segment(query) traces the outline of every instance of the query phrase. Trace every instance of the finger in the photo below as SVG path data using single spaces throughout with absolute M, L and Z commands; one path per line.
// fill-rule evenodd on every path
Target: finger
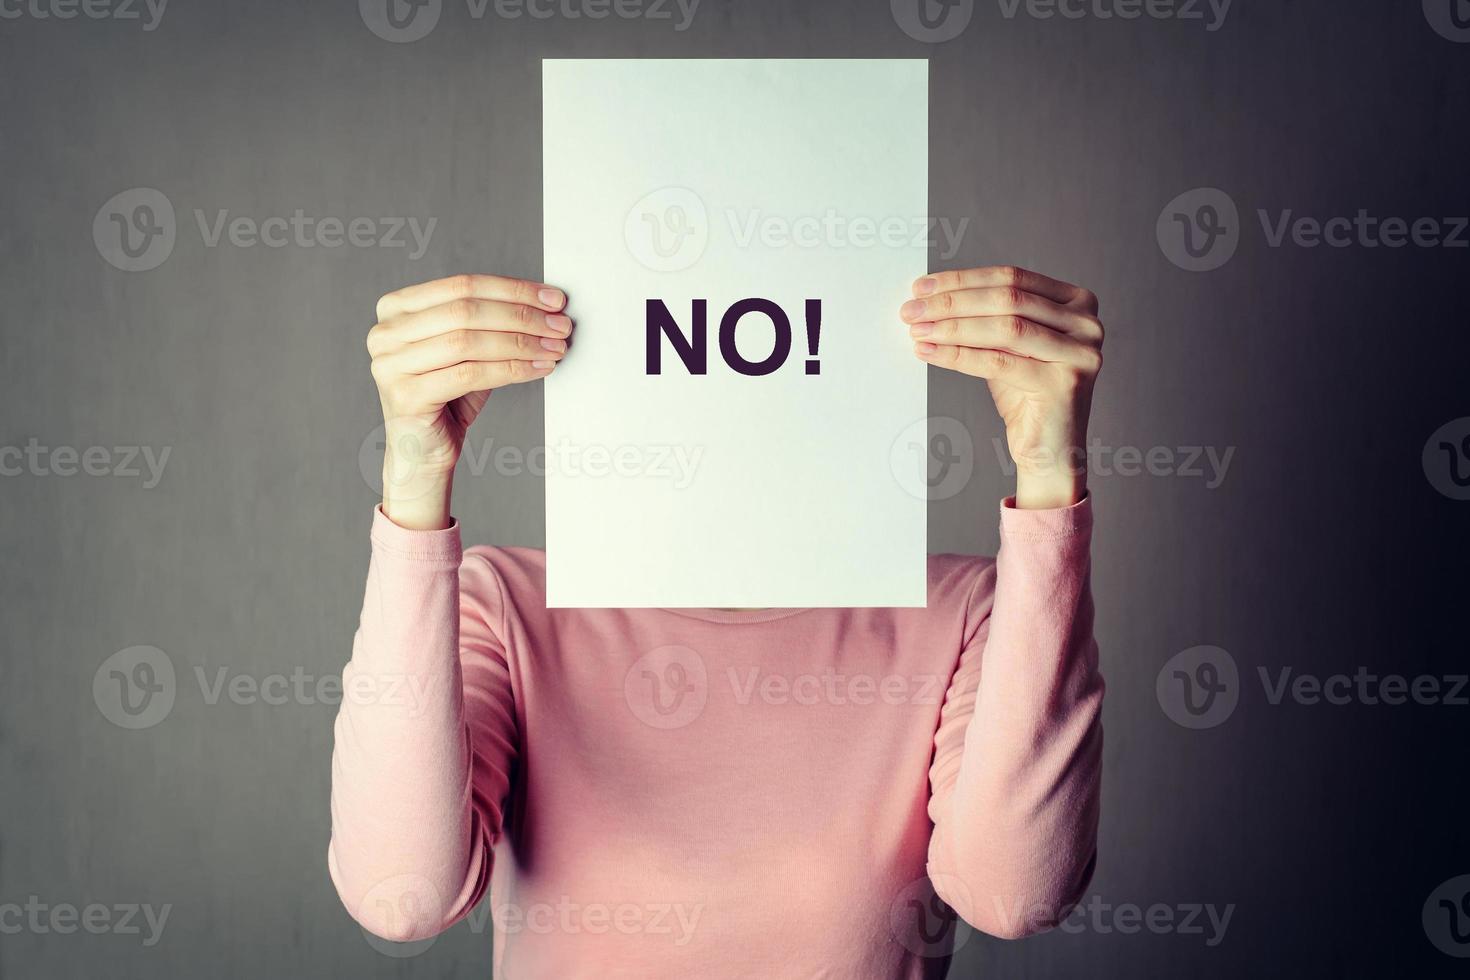
M 1001 316 L 1020 316 L 1055 330 L 1092 342 L 1101 342 L 1102 328 L 1095 316 L 1059 304 L 1051 299 L 1010 286 L 997 286 L 941 292 L 908 301 L 900 309 L 901 318 L 910 323 L 931 322 L 960 317 Z
M 1071 337 L 1022 317 L 1010 316 L 966 317 L 913 324 L 909 333 L 916 340 L 945 345 L 1002 350 L 1039 361 L 1086 366 L 1096 354 L 1093 348 Z
M 1086 289 L 1051 277 L 1014 266 L 988 266 L 968 269 L 950 270 L 930 274 L 917 280 L 913 286 L 913 296 L 921 297 L 940 292 L 968 289 L 1010 286 L 1045 297 L 1061 304 L 1074 306 L 1094 314 L 1098 312 L 1096 296 Z
M 515 360 L 493 361 L 465 361 L 408 379 L 404 384 L 409 400 L 424 407 L 443 405 L 471 393 L 539 379 L 549 374 L 555 366 L 555 361 L 543 359 L 533 361 Z
M 466 361 L 537 360 L 559 360 L 565 356 L 568 344 L 562 339 L 497 331 L 458 329 L 414 343 L 375 359 L 374 368 L 376 375 L 420 375 Z
M 368 347 L 375 355 L 394 351 L 429 338 L 461 330 L 498 331 L 532 334 L 536 336 L 563 339 L 570 334 L 573 324 L 569 317 L 561 313 L 550 313 L 529 305 L 499 301 L 467 298 L 455 300 L 425 310 L 405 313 L 379 323 L 369 332 Z
M 560 289 L 533 281 L 485 274 L 463 274 L 405 287 L 387 294 L 378 301 L 377 318 L 380 322 L 407 312 L 421 311 L 459 299 L 484 299 L 535 306 L 550 312 L 560 311 L 566 303 L 565 293 Z
M 1041 363 L 1006 351 L 919 342 L 915 347 L 916 356 L 928 363 L 984 379 L 1002 381 L 1027 391 L 1039 391 L 1045 388 L 1045 366 Z

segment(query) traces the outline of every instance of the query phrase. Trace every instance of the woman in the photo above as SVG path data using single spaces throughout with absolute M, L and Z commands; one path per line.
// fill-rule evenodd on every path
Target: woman
M 386 425 L 385 497 L 375 516 L 367 591 L 336 728 L 329 869 L 345 906 L 369 932 L 395 941 L 428 938 L 467 915 L 489 889 L 496 977 L 911 977 L 941 975 L 962 924 L 941 917 L 946 905 L 978 930 L 1015 938 L 1057 923 L 1086 888 L 1094 866 L 1100 778 L 1102 697 L 1088 584 L 1091 516 L 1081 461 L 1103 333 L 1091 292 L 1023 269 L 992 267 L 939 273 L 919 279 L 899 313 L 923 361 L 987 380 L 1017 466 L 1016 494 L 1001 505 L 1002 545 L 997 560 L 932 555 L 926 609 L 692 610 L 545 609 L 543 553 L 514 547 L 463 551 L 450 507 L 452 473 L 467 431 L 496 387 L 546 377 L 564 355 L 572 328 L 561 289 L 497 276 L 461 276 L 405 288 L 382 298 L 368 342 Z

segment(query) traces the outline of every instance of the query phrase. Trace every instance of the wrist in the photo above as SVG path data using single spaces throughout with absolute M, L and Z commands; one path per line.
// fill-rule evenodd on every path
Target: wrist
M 1087 474 L 1085 465 L 1067 465 L 1060 463 L 1041 472 L 1029 471 L 1018 466 L 1015 499 L 1017 509 L 1036 510 L 1055 509 L 1069 507 L 1081 501 L 1087 494 Z
M 394 478 L 394 470 L 391 461 L 385 460 L 382 504 L 384 513 L 393 523 L 410 530 L 442 530 L 451 527 L 452 473 L 440 476 L 417 473 L 410 478 Z

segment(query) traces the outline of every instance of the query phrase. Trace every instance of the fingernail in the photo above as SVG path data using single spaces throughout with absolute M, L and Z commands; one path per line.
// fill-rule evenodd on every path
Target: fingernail
M 548 327 L 565 336 L 571 332 L 572 322 L 570 318 L 562 314 L 553 314 L 547 316 L 545 321 Z
M 915 293 L 920 296 L 926 296 L 934 292 L 937 286 L 937 280 L 932 277 L 925 277 L 917 280 L 914 286 Z
M 533 360 L 531 363 L 532 367 L 536 369 L 547 369 L 553 367 L 555 363 L 554 361 L 546 360 Z
M 922 322 L 911 325 L 910 330 L 911 336 L 916 337 L 923 337 L 931 334 L 935 325 L 931 322 Z
M 564 294 L 558 289 L 547 287 L 543 287 L 538 292 L 538 298 L 543 305 L 556 309 L 561 308 L 565 299 Z
M 911 300 L 904 303 L 900 310 L 901 315 L 904 319 L 915 320 L 922 316 L 925 310 L 926 306 L 925 302 L 921 300 Z
M 560 353 L 566 351 L 566 345 L 564 341 L 548 338 L 541 338 L 540 343 L 543 348 L 547 350 Z
M 920 356 L 931 355 L 937 351 L 937 344 L 926 342 L 917 343 L 915 349 Z

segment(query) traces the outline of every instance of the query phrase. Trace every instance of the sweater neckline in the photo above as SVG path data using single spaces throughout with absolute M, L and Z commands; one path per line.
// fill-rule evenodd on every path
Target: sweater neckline
M 698 607 L 672 608 L 668 607 L 659 607 L 660 611 L 683 617 L 716 623 L 734 624 L 743 623 L 763 623 L 787 618 L 811 611 L 813 607 L 755 609 L 751 610 L 727 610 Z

